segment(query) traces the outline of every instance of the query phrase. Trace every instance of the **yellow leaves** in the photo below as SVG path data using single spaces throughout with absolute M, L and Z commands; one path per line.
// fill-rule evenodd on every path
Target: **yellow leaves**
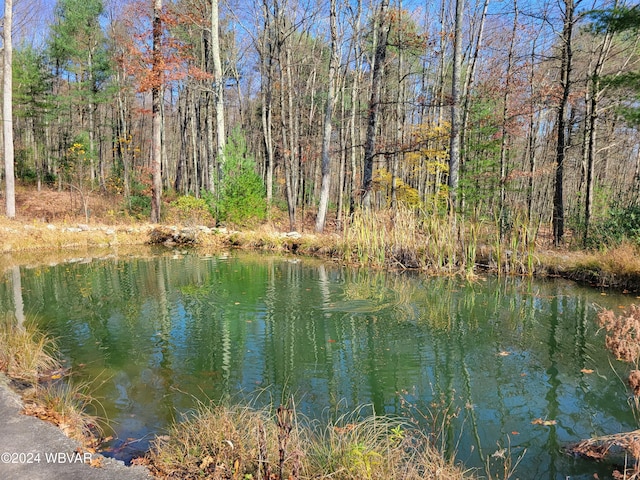
M 437 140 L 446 144 L 448 141 L 451 127 L 449 122 L 442 122 L 441 124 L 423 123 L 414 126 L 412 134 L 415 140 L 424 142 L 429 140 L 432 141 Z
M 425 165 L 427 172 L 432 175 L 435 175 L 439 173 L 448 173 L 449 169 L 448 163 L 446 163 L 439 161 L 427 161 Z M 448 159 L 448 153 L 447 156 Z
M 85 146 L 81 143 L 75 142 L 70 148 L 69 146 L 68 152 L 72 155 L 82 156 L 86 154 L 86 150 Z
M 414 207 L 420 205 L 420 200 L 418 190 L 404 183 L 400 178 L 396 178 L 396 197 L 398 201 L 410 207 Z M 391 173 L 384 169 L 379 169 L 375 171 L 373 179 L 373 188 L 375 191 L 384 192 L 387 194 L 388 200 L 390 200 L 392 177 Z

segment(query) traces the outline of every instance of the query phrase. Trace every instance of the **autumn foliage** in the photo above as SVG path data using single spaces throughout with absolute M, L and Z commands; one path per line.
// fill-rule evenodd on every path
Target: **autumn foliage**
M 180 37 L 179 33 L 183 23 L 192 19 L 193 14 L 186 15 L 170 5 L 164 7 L 160 14 L 160 22 L 162 26 L 160 52 L 157 62 L 157 68 L 152 68 L 154 63 L 152 43 L 153 25 L 153 10 L 150 2 L 136 1 L 127 5 L 123 12 L 121 20 L 123 28 L 116 30 L 114 37 L 117 46 L 115 60 L 119 67 L 129 76 L 133 78 L 138 92 L 146 92 L 189 77 L 202 80 L 212 78 L 211 74 L 195 66 L 192 46 L 188 40 Z

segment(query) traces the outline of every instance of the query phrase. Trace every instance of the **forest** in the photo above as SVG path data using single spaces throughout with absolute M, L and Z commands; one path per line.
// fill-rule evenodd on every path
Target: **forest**
M 639 44 L 640 8 L 615 0 L 504 1 L 318 0 L 207 1 L 69 0 L 5 0 L 3 42 L 3 186 L 7 217 L 15 216 L 14 183 L 70 191 L 80 195 L 119 194 L 130 212 L 158 223 L 168 200 L 209 208 L 216 220 L 241 224 L 248 218 L 264 219 L 275 209 L 283 213 L 291 231 L 299 228 L 303 215 L 313 212 L 318 233 L 330 222 L 339 230 L 357 211 L 372 212 L 403 209 L 422 219 L 457 217 L 463 225 L 481 221 L 493 225 L 500 236 L 525 228 L 530 242 L 545 228 L 558 246 L 568 240 L 588 248 L 640 232 Z

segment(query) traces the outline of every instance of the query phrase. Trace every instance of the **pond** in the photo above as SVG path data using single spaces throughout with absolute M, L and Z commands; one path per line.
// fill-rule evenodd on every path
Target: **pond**
M 270 403 L 293 394 L 299 411 L 316 419 L 360 408 L 378 414 L 427 415 L 434 405 L 448 405 L 460 414 L 452 420 L 447 446 L 469 467 L 480 467 L 508 448 L 514 460 L 524 453 L 516 475 L 520 479 L 551 479 L 608 477 L 612 467 L 566 456 L 562 445 L 599 435 L 636 429 L 623 379 L 627 367 L 616 362 L 604 348 L 604 339 L 596 324 L 597 306 L 617 309 L 635 302 L 637 297 L 582 287 L 568 281 L 488 278 L 472 281 L 402 272 L 385 272 L 346 268 L 309 259 L 244 254 L 200 255 L 195 251 L 142 257 L 112 258 L 16 269 L 5 274 L 0 289 L 1 309 L 34 315 L 42 328 L 56 337 L 78 380 L 89 380 L 114 430 L 111 455 L 126 460 L 148 448 L 148 441 L 200 400 Z

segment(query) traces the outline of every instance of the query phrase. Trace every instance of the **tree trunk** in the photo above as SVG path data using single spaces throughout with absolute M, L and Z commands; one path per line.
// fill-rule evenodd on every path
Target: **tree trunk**
M 366 209 L 371 208 L 371 193 L 373 181 L 373 167 L 375 155 L 378 123 L 378 118 L 381 90 L 381 86 L 387 47 L 387 39 L 390 27 L 387 10 L 389 5 L 389 0 L 382 0 L 381 2 L 378 21 L 380 26 L 378 28 L 379 32 L 378 41 L 376 45 L 371 84 L 371 95 L 369 105 L 366 137 L 365 141 L 364 162 L 362 197 L 362 206 Z
M 564 198 L 563 191 L 564 169 L 564 161 L 569 140 L 566 134 L 567 123 L 566 114 L 568 108 L 572 66 L 572 37 L 574 22 L 574 0 L 564 0 L 565 9 L 563 23 L 563 30 L 561 40 L 562 45 L 560 79 L 562 92 L 557 114 L 556 127 L 557 136 L 556 157 L 556 165 L 553 208 L 553 217 L 552 221 L 554 245 L 559 246 L 563 239 L 564 233 Z
M 508 214 L 505 209 L 506 197 L 506 187 L 508 152 L 508 127 L 507 129 L 511 82 L 511 72 L 513 64 L 514 48 L 517 33 L 518 23 L 518 9 L 517 0 L 514 0 L 514 18 L 508 53 L 503 98 L 502 123 L 500 155 L 500 186 L 499 209 L 499 237 L 502 241 L 506 230 L 506 218 Z
M 14 149 L 13 140 L 12 77 L 12 40 L 13 0 L 5 0 L 5 4 L 3 34 L 4 47 L 3 84 L 3 131 L 5 174 L 6 190 L 5 188 L 6 211 L 5 213 L 7 218 L 15 218 L 16 214 L 15 197 Z
M 449 176 L 448 180 L 450 207 L 454 211 L 456 207 L 459 178 L 461 130 L 461 87 L 460 83 L 462 66 L 462 19 L 464 4 L 464 0 L 456 0 L 454 28 L 454 49 L 451 98 L 451 130 L 450 143 Z
M 330 152 L 332 128 L 332 121 L 335 91 L 336 73 L 339 61 L 338 54 L 336 16 L 336 0 L 330 0 L 330 24 L 331 46 L 331 56 L 329 62 L 329 74 L 326 105 L 323 132 L 321 157 L 322 165 L 322 183 L 319 206 L 315 228 L 317 233 L 322 233 L 324 229 L 330 190 L 331 169 L 330 160 Z
M 162 55 L 161 48 L 162 26 L 161 12 L 162 8 L 162 0 L 153 0 L 153 17 L 152 74 L 153 79 L 152 94 L 152 150 L 151 154 L 152 164 L 152 179 L 151 222 L 156 223 L 160 222 L 161 210 L 162 182 L 162 96 L 161 98 L 163 74 L 162 69 Z
M 612 43 L 612 33 L 607 31 L 599 49 L 598 57 L 592 71 L 590 73 L 589 85 L 587 87 L 585 95 L 585 101 L 587 108 L 587 112 L 585 136 L 587 137 L 586 162 L 586 186 L 584 212 L 584 221 L 583 244 L 586 246 L 588 240 L 593 208 L 593 193 L 595 184 L 594 177 L 594 169 L 596 153 L 596 139 L 599 110 L 598 100 L 602 94 L 600 79 L 604 66 L 605 61 L 609 53 Z
M 274 58 L 273 41 L 270 36 L 273 31 L 273 24 L 269 17 L 271 16 L 266 0 L 263 3 L 263 12 L 264 18 L 262 43 L 260 52 L 261 60 L 261 99 L 262 103 L 261 114 L 261 118 L 263 138 L 266 160 L 265 172 L 266 194 L 267 203 L 271 206 L 273 195 L 274 153 L 272 132 L 273 126 L 272 112 L 273 108 L 273 62 Z
M 462 89 L 462 93 L 463 101 L 460 140 L 461 150 L 466 151 L 466 132 L 468 121 L 470 105 L 471 91 L 474 81 L 478 58 L 482 45 L 484 32 L 484 28 L 488 10 L 489 0 L 484 0 L 484 2 L 477 34 L 476 33 L 475 44 L 469 67 L 467 69 Z M 460 175 L 464 176 L 465 170 L 466 154 L 461 156 L 460 163 Z M 464 210 L 464 196 L 460 198 L 461 209 Z
M 217 172 L 218 182 L 222 181 L 222 168 L 224 164 L 224 153 L 226 142 L 226 138 L 224 112 L 224 81 L 220 53 L 219 28 L 219 15 L 218 0 L 212 0 L 211 29 L 211 52 L 213 59 L 214 87 L 215 107 L 216 131 L 217 163 L 218 167 Z M 211 163 L 209 166 L 211 189 L 215 183 L 215 170 Z

